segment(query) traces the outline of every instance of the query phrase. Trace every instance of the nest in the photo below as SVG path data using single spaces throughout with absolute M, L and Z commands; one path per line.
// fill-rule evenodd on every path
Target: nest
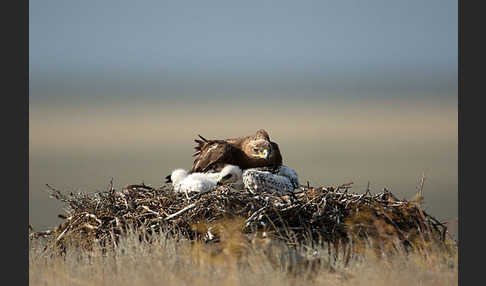
M 141 239 L 149 238 L 155 233 L 161 233 L 181 239 L 208 242 L 218 241 L 220 236 L 214 225 L 219 221 L 230 218 L 237 219 L 238 229 L 248 237 L 258 235 L 280 240 L 290 245 L 296 245 L 303 242 L 351 245 L 357 247 L 362 243 L 374 241 L 380 250 L 402 248 L 408 251 L 432 244 L 445 247 L 450 239 L 447 235 L 447 227 L 442 223 L 421 209 L 420 204 L 414 201 L 399 200 L 388 190 L 375 194 L 368 191 L 363 194 L 350 192 L 351 184 L 327 187 L 317 187 L 303 186 L 290 195 L 272 194 L 253 194 L 246 190 L 241 190 L 226 186 L 219 186 L 210 191 L 198 193 L 191 193 L 188 198 L 184 193 L 174 192 L 171 185 L 166 185 L 156 188 L 142 184 L 128 186 L 119 192 L 111 186 L 107 191 L 92 193 L 81 193 L 65 195 L 60 191 L 50 187 L 51 196 L 65 203 L 67 215 L 58 215 L 65 220 L 54 229 L 41 232 L 31 232 L 31 238 L 46 237 L 51 245 L 65 250 L 67 246 L 77 245 L 90 250 L 95 244 L 104 247 L 116 247 L 120 238 L 130 230 L 134 229 L 141 230 L 144 235 Z

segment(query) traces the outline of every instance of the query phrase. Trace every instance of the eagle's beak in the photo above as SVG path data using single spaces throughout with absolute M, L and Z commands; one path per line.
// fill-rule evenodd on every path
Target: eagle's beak
M 165 183 L 171 183 L 172 182 L 170 173 L 169 175 L 165 177 L 165 181 L 166 179 Z
M 259 151 L 259 152 L 253 155 L 255 157 L 264 159 L 268 159 L 270 155 L 270 153 L 268 149 L 264 149 L 263 151 Z
M 217 181 L 216 185 L 219 186 L 227 184 L 231 181 L 230 180 L 229 178 L 221 178 Z
M 264 150 L 263 151 L 263 157 L 264 159 L 268 159 L 270 152 L 266 149 Z
M 222 177 L 220 178 L 219 179 L 216 184 L 218 186 L 224 185 L 226 180 Z

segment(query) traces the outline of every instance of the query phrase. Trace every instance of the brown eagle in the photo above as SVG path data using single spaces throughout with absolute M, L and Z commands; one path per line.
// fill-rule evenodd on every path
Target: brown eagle
M 201 140 L 196 139 L 195 141 L 198 145 L 193 148 L 197 151 L 192 155 L 196 157 L 190 173 L 197 172 L 218 171 L 222 169 L 226 164 L 230 164 L 238 166 L 242 169 L 261 167 L 271 167 L 275 168 L 282 165 L 282 157 L 278 145 L 270 140 L 268 133 L 264 130 L 260 129 L 253 135 L 221 140 L 209 140 L 199 135 Z

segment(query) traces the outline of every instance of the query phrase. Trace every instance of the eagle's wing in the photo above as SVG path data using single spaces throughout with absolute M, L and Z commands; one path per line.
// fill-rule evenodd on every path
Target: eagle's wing
M 272 148 L 275 153 L 273 157 L 273 165 L 276 166 L 281 166 L 282 164 L 282 156 L 279 149 L 278 144 L 274 142 L 270 142 L 272 146 Z
M 212 169 L 219 167 L 219 165 L 227 164 L 232 162 L 232 146 L 223 140 L 208 140 L 199 135 L 202 140 L 195 139 L 195 142 L 199 144 L 193 148 L 197 151 L 192 155 L 196 157 L 194 161 L 192 169 L 191 168 L 190 173 L 199 172 L 205 172 Z

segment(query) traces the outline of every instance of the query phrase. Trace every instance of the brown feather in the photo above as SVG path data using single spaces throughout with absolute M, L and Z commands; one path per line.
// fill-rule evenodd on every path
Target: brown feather
M 270 141 L 270 139 L 268 133 L 263 129 L 261 129 L 257 131 L 255 136 L 253 137 L 263 139 Z
M 197 136 L 202 139 L 204 142 L 207 142 L 210 141 L 200 135 Z
M 194 141 L 199 144 L 193 148 L 197 151 L 193 155 L 195 159 L 190 173 L 197 172 L 203 172 L 213 170 L 217 170 L 221 168 L 226 164 L 232 164 L 240 166 L 243 169 L 255 167 L 276 166 L 280 166 L 282 163 L 282 157 L 277 144 L 269 140 L 269 135 L 264 129 L 260 129 L 253 135 L 239 137 L 221 140 L 209 140 L 199 135 L 198 135 L 203 141 L 196 139 Z M 251 157 L 245 153 L 248 143 L 258 139 L 262 139 L 268 141 L 272 147 L 272 152 L 270 156 L 267 160 L 258 158 Z
M 274 162 L 273 162 L 275 166 L 281 166 L 283 163 L 282 156 L 279 149 L 278 144 L 274 142 L 271 142 L 272 147 L 274 152 Z

